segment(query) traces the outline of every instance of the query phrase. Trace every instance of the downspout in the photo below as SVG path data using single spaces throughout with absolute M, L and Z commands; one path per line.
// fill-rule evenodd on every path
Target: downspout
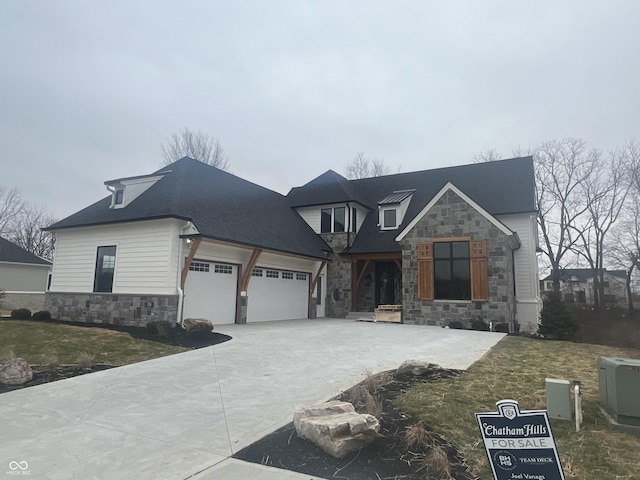
M 179 234 L 179 253 L 177 265 L 177 284 L 178 300 L 177 313 L 176 324 L 178 324 L 184 329 L 183 320 L 183 311 L 184 293 L 181 287 L 182 266 L 181 264 L 183 261 L 183 240 Z M 181 234 L 190 226 L 191 222 L 187 222 L 180 230 Z

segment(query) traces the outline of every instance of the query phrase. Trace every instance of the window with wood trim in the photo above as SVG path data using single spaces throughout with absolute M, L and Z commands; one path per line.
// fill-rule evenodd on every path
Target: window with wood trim
M 485 240 L 449 239 L 442 241 L 424 242 L 417 244 L 418 264 L 418 298 L 426 300 L 465 300 L 484 301 L 488 300 L 488 290 L 487 249 Z

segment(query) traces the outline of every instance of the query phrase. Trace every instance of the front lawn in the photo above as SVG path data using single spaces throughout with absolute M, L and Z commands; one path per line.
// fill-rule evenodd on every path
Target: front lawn
M 134 338 L 127 333 L 101 328 L 90 328 L 51 323 L 17 320 L 2 320 L 0 324 L 0 362 L 4 362 L 12 356 L 23 358 L 33 365 L 60 364 L 76 364 L 79 358 L 92 358 L 93 363 L 119 366 L 187 351 L 188 349 L 147 340 Z
M 631 480 L 640 478 L 640 438 L 606 431 L 604 417 L 598 407 L 599 396 L 597 358 L 602 356 L 640 359 L 640 350 L 626 349 L 608 346 L 537 340 L 520 337 L 505 337 L 489 353 L 460 376 L 434 383 L 417 385 L 397 400 L 396 405 L 417 420 L 422 420 L 432 429 L 460 448 L 476 475 L 484 479 L 492 478 L 477 423 L 474 416 L 476 412 L 496 411 L 495 402 L 502 399 L 516 399 L 522 409 L 545 409 L 545 377 L 582 381 L 584 422 L 581 432 L 577 433 L 573 422 L 550 420 L 567 479 L 600 480 L 604 479 Z

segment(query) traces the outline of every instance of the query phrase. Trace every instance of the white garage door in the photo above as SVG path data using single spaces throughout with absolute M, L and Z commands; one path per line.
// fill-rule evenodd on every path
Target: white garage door
M 211 320 L 214 325 L 235 323 L 236 310 L 237 266 L 228 264 L 198 260 L 193 261 L 189 269 L 185 286 L 185 294 L 183 314 L 183 318 L 205 318 Z
M 308 305 L 309 273 L 304 273 L 262 268 L 254 268 L 248 289 L 248 303 L 247 322 L 307 318 L 308 314 Z

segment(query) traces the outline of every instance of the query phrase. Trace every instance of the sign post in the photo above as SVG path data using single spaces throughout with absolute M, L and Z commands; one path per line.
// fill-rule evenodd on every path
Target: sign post
M 476 418 L 480 428 L 485 447 L 495 480 L 565 480 L 554 440 L 551 432 L 546 410 L 520 411 L 517 400 L 502 400 L 496 403 L 498 412 L 476 413 Z

